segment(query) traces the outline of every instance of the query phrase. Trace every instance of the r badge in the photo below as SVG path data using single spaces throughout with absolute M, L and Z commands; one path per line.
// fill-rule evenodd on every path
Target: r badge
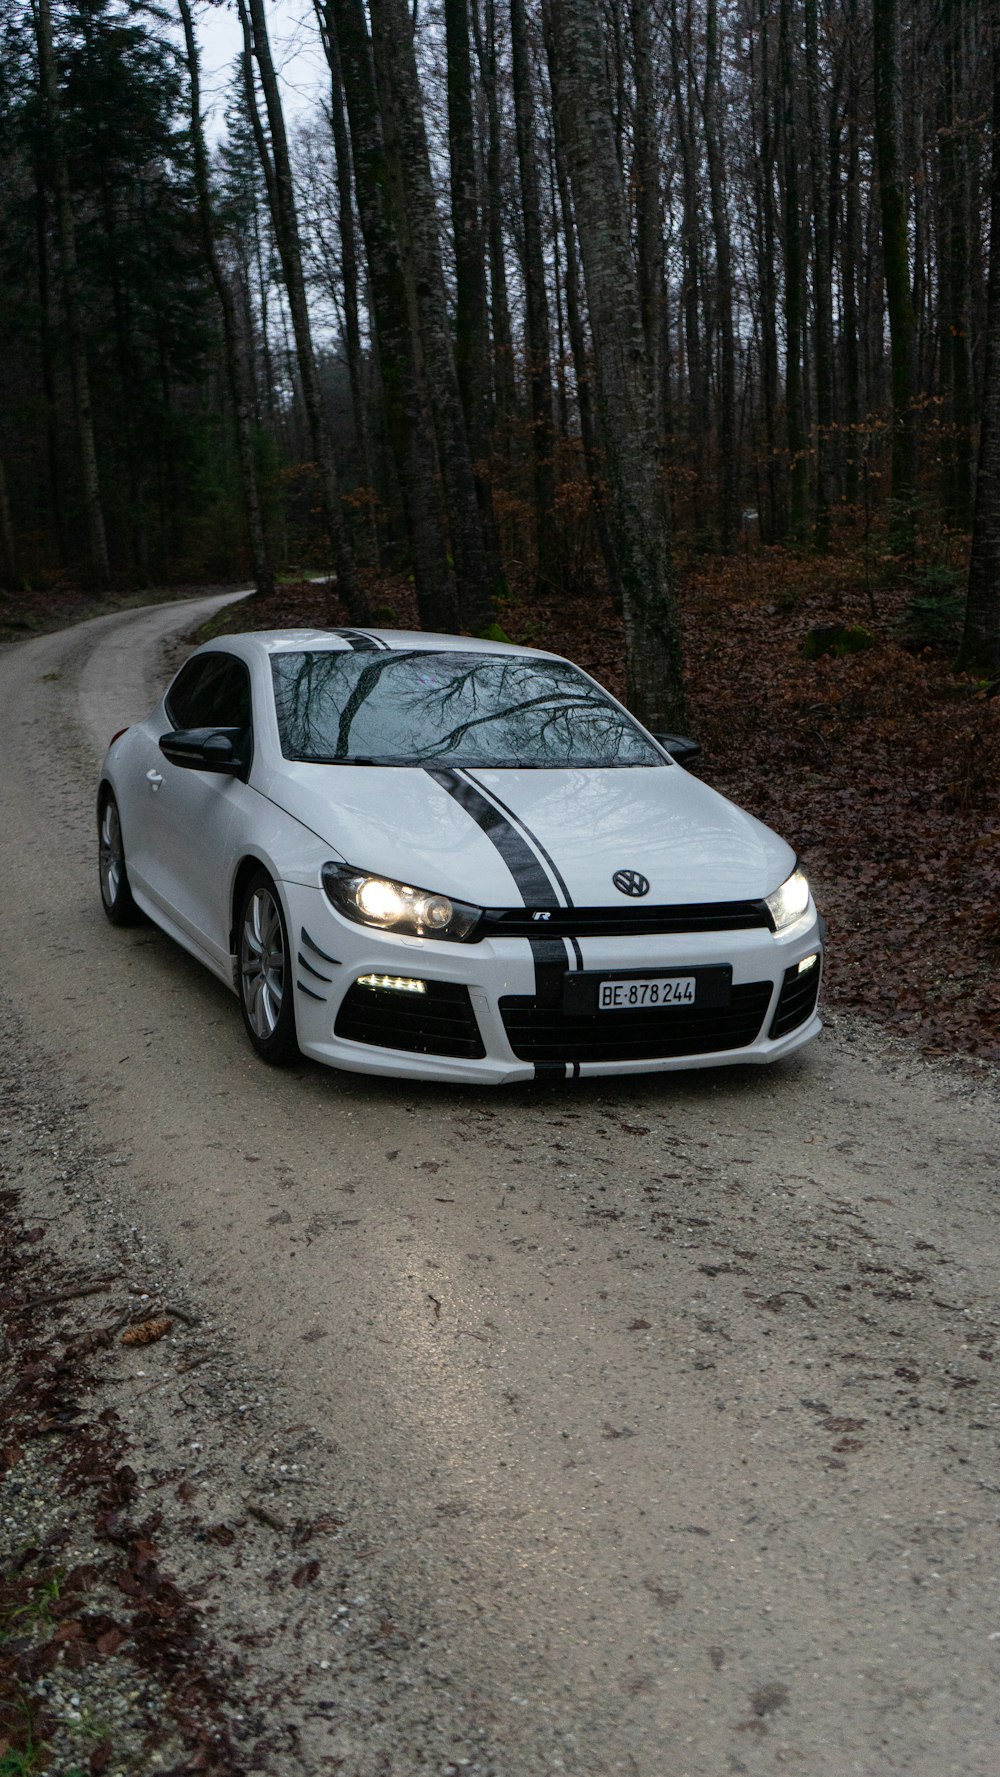
M 619 891 L 628 896 L 638 898 L 644 896 L 650 891 L 650 881 L 638 871 L 627 869 L 623 869 L 615 872 L 612 879 L 613 884 Z

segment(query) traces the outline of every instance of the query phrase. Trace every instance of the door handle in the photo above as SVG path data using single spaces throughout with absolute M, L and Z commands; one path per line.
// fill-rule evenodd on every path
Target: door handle
M 163 781 L 162 775 L 153 768 L 146 775 L 147 781 L 154 792 L 158 790 Z

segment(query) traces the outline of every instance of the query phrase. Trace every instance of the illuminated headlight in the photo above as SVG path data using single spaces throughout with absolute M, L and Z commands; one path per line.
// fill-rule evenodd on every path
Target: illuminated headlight
M 771 894 L 764 898 L 774 922 L 775 930 L 779 932 L 796 922 L 806 912 L 809 902 L 809 884 L 803 872 L 798 869 Z
M 455 900 L 450 897 L 366 873 L 346 865 L 329 862 L 322 869 L 323 887 L 333 906 L 342 914 L 358 923 L 385 930 L 419 936 L 458 940 L 466 939 L 480 921 L 481 909 Z

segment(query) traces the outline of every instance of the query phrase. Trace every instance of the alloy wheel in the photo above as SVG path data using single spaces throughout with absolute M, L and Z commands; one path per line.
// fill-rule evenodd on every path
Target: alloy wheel
M 249 1024 L 254 1034 L 263 1042 L 274 1036 L 281 1013 L 285 975 L 285 949 L 281 918 L 277 904 L 270 890 L 262 886 L 254 890 L 246 907 L 241 937 L 240 964 L 243 1003 Z

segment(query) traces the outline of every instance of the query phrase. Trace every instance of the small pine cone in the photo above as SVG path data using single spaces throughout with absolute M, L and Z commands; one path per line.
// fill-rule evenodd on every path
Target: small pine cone
M 125 1346 L 144 1346 L 160 1340 L 173 1329 L 174 1323 L 171 1318 L 151 1318 L 126 1328 L 121 1335 L 120 1343 Z

